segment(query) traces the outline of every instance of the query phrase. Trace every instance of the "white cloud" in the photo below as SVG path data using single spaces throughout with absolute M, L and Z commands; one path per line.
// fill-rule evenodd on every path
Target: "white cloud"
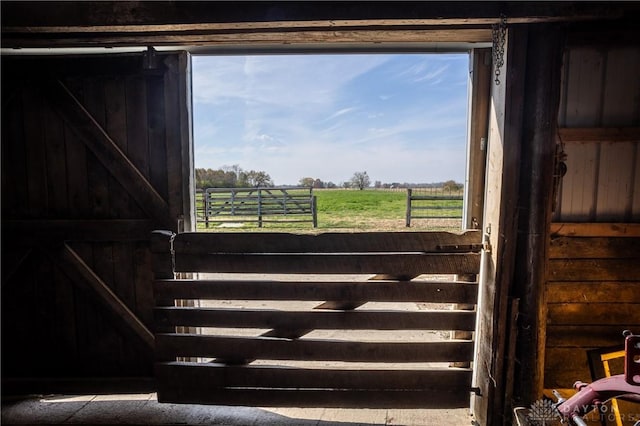
M 348 180 L 355 170 L 367 170 L 373 180 L 404 182 L 425 182 L 463 178 L 465 154 L 467 60 L 459 55 L 306 55 L 308 56 L 194 57 L 194 115 L 196 167 L 219 167 L 225 164 L 238 164 L 245 169 L 265 170 L 278 185 L 296 183 L 304 175 L 332 181 Z

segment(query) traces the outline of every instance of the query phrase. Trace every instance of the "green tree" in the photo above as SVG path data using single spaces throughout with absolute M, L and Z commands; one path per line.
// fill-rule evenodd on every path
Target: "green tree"
M 304 177 L 299 180 L 299 184 L 300 186 L 309 187 L 313 187 L 315 179 L 311 177 Z
M 452 192 L 458 191 L 462 189 L 463 185 L 458 183 L 453 180 L 449 180 L 443 183 L 443 190 L 447 191 Z
M 245 186 L 252 187 L 270 187 L 274 185 L 270 176 L 266 172 L 262 171 L 256 171 L 252 170 L 248 172 L 240 172 L 242 182 L 247 184 Z
M 362 172 L 355 172 L 353 176 L 350 181 L 351 182 L 351 186 L 354 187 L 359 188 L 357 189 L 362 190 L 365 188 L 370 186 L 370 179 L 366 171 Z

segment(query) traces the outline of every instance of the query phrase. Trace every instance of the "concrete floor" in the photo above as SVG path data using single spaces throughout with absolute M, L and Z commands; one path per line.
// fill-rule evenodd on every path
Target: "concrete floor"
M 320 426 L 393 425 L 438 426 L 444 425 L 461 426 L 473 425 L 468 409 L 385 409 L 263 408 L 170 404 L 161 404 L 156 401 L 156 394 L 136 394 L 65 396 L 61 395 L 35 396 L 26 399 L 3 401 L 0 420 L 2 425 L 83 424 L 174 425 L 210 425 L 243 426 L 247 425 Z

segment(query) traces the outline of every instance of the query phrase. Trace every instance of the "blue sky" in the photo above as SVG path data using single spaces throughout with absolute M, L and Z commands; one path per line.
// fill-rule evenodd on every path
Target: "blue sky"
M 464 54 L 338 54 L 322 55 L 193 56 L 193 75 L 195 168 L 216 168 L 237 164 L 244 170 L 262 170 L 269 174 L 276 185 L 297 184 L 302 177 L 312 177 L 338 184 L 349 180 L 355 171 L 367 171 L 372 181 L 421 183 L 450 180 L 464 182 L 467 108 L 468 56 Z

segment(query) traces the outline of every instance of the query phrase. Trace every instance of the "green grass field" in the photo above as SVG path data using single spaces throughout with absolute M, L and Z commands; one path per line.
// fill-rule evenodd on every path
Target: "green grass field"
M 198 230 L 217 231 L 226 231 L 235 230 L 242 231 L 253 230 L 300 232 L 322 232 L 333 231 L 337 232 L 358 231 L 396 231 L 437 230 L 456 231 L 460 229 L 461 219 L 413 219 L 410 228 L 406 228 L 406 215 L 407 195 L 406 191 L 369 189 L 362 190 L 344 189 L 319 189 L 312 192 L 317 198 L 317 210 L 318 228 L 314 229 L 311 223 L 264 223 L 262 229 L 254 222 L 220 225 L 220 223 L 210 223 L 210 228 L 206 229 L 204 223 L 198 223 Z M 433 205 L 448 207 L 429 211 L 429 214 L 445 216 L 461 215 L 462 201 L 456 200 L 414 201 L 414 205 L 424 206 Z M 202 211 L 202 194 L 197 194 L 196 201 L 198 213 Z M 307 219 L 311 216 L 294 216 L 295 219 Z M 441 195 L 441 192 L 431 192 L 430 195 Z M 271 215 L 269 220 L 276 220 L 279 218 Z M 246 218 L 256 221 L 256 217 Z

